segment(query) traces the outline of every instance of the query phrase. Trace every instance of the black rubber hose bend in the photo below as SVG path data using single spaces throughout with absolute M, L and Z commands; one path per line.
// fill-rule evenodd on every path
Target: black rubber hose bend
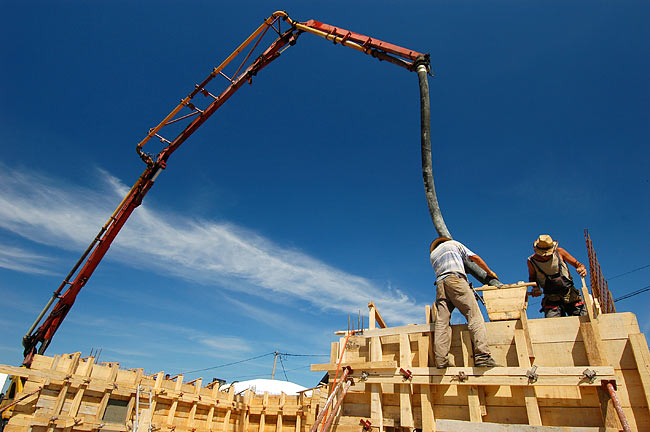
M 422 170 L 426 197 L 431 218 L 438 235 L 453 238 L 450 233 L 446 225 L 441 212 L 436 193 L 433 176 L 431 145 L 430 122 L 430 101 L 428 81 L 428 62 L 424 59 L 416 64 L 416 70 L 419 81 L 420 92 L 421 124 L 421 148 Z M 487 273 L 475 263 L 468 260 L 464 260 L 465 270 L 482 283 L 496 286 L 500 286 L 501 282 L 497 279 L 488 278 Z

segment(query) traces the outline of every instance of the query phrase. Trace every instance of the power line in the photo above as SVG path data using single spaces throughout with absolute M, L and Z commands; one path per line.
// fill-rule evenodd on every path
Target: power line
M 243 376 L 238 376 L 233 378 L 234 380 L 238 380 L 244 378 L 250 378 L 267 377 L 269 373 L 264 373 L 266 374 L 247 375 Z M 289 372 L 301 369 L 309 368 L 312 366 L 310 365 L 305 365 L 300 367 L 289 369 L 287 369 L 286 372 Z
M 329 355 L 325 354 L 298 354 L 282 353 L 278 353 L 283 356 L 303 357 L 329 357 Z
M 650 291 L 650 285 L 630 293 L 624 295 L 613 300 L 615 302 L 632 297 L 641 293 L 648 291 Z
M 253 357 L 246 359 L 233 362 L 215 366 L 196 370 L 188 371 L 182 372 L 186 374 L 187 374 L 205 371 L 220 368 L 237 364 L 253 360 L 275 354 L 275 352 L 270 352 L 272 353 L 268 353 Z
M 282 367 L 286 382 L 287 381 L 289 381 L 287 376 L 285 368 L 283 363 L 282 356 L 280 356 L 280 360 L 281 366 Z
M 650 267 L 650 264 L 647 264 L 647 265 L 631 270 L 617 275 L 607 279 L 607 281 L 629 274 L 643 269 Z

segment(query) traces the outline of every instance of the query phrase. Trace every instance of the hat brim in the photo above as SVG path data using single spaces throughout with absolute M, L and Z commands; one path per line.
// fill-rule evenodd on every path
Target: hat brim
M 557 248 L 559 242 L 555 241 L 554 241 L 552 246 L 550 248 L 546 249 L 539 248 L 538 245 L 539 241 L 536 241 L 533 246 L 535 253 L 540 256 L 548 256 L 553 254 Z
M 442 236 L 440 237 L 439 237 L 434 240 L 433 241 L 430 246 L 430 252 L 434 252 L 432 251 L 439 245 L 444 242 L 452 240 L 451 238 Z

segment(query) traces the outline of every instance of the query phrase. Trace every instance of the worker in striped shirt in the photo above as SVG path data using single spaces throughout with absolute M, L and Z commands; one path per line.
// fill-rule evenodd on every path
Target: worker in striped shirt
M 466 317 L 474 351 L 474 367 L 493 367 L 497 365 L 492 357 L 488 347 L 484 320 L 472 290 L 469 285 L 463 262 L 464 258 L 473 261 L 487 273 L 488 277 L 498 279 L 497 275 L 493 272 L 481 258 L 459 242 L 446 237 L 439 237 L 430 244 L 430 260 L 436 275 L 437 294 L 436 299 L 437 317 L 434 328 L 435 333 L 434 348 L 434 355 L 437 368 L 453 367 L 448 358 L 451 345 L 451 333 L 450 321 L 452 313 L 455 307 Z

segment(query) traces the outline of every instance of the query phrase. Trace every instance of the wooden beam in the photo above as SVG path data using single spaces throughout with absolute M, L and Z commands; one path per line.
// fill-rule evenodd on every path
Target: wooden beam
M 528 419 L 529 425 L 542 425 L 541 417 L 538 403 L 534 387 L 526 386 L 524 389 L 524 398 Z M 529 354 L 527 348 L 525 333 L 523 329 L 515 329 L 514 334 L 515 346 L 517 352 L 519 367 L 530 368 L 531 366 Z
M 419 385 L 421 414 L 422 422 L 422 430 L 427 431 L 435 431 L 435 417 L 432 404 L 432 391 L 435 387 L 424 385 Z M 429 350 L 431 343 L 430 333 L 424 333 L 418 340 L 418 363 L 420 367 L 429 367 Z M 430 308 L 427 312 L 427 316 L 430 316 Z
M 232 412 L 234 397 L 234 386 L 231 385 L 229 388 L 228 397 L 228 407 L 224 416 L 224 420 L 222 426 L 222 432 L 226 432 L 229 430 L 231 413 Z
M 425 368 L 415 367 L 411 368 L 413 375 L 411 384 L 442 385 L 466 385 L 543 386 L 600 387 L 600 380 L 616 380 L 614 368 L 610 366 L 593 366 L 589 368 L 595 371 L 597 379 L 591 382 L 582 375 L 586 367 L 581 367 L 537 367 L 538 380 L 534 383 L 529 383 L 526 374 L 529 368 L 513 367 L 497 367 L 493 368 L 473 367 L 453 367 L 442 370 L 434 368 Z M 369 375 L 365 382 L 369 384 L 396 384 L 401 383 L 402 376 L 397 368 L 392 374 L 387 371 L 376 372 L 366 368 Z M 359 378 L 363 369 L 357 369 L 352 375 L 355 379 Z M 462 371 L 465 377 L 459 380 L 459 375 Z
M 382 397 L 381 384 L 370 384 L 370 394 L 371 422 L 379 428 L 379 432 L 384 432 L 383 418 Z M 370 357 L 371 363 L 377 363 L 382 362 L 382 357 L 383 355 L 380 337 L 374 337 L 369 340 L 370 346 Z
M 85 391 L 89 383 L 95 361 L 94 357 L 89 357 L 87 360 L 87 367 L 84 376 L 88 381 L 83 386 L 78 389 L 72 402 L 69 411 L 69 416 L 76 417 L 78 413 L 83 397 Z
M 439 431 L 444 432 L 602 432 L 602 428 L 598 427 L 572 427 L 560 426 L 562 427 L 546 426 L 541 427 L 539 426 L 514 424 L 492 423 L 483 423 L 479 424 L 460 420 L 438 419 L 436 422 Z
M 636 363 L 646 401 L 646 405 L 650 411 L 650 351 L 645 336 L 641 333 L 629 335 L 629 343 L 632 349 Z
M 268 392 L 264 392 L 263 400 L 262 405 L 262 410 L 260 416 L 259 432 L 264 432 L 265 425 L 266 409 L 268 402 L 269 395 Z
M 582 336 L 587 358 L 590 366 L 599 366 L 607 364 L 606 352 L 604 348 L 602 339 L 601 339 L 597 320 L 595 321 L 580 322 L 580 333 Z M 601 414 L 605 428 L 620 430 L 621 426 L 614 405 L 610 398 L 608 392 L 602 387 L 597 389 L 599 399 L 601 408 Z
M 179 397 L 178 396 L 174 398 L 168 413 L 167 420 L 167 424 L 171 425 L 173 422 L 176 410 L 178 406 L 178 401 Z M 184 375 L 180 374 L 176 376 L 176 382 L 174 390 L 177 394 L 181 392 L 183 381 L 183 376 Z
M 377 325 L 381 328 L 388 328 L 384 320 L 379 312 L 373 302 L 368 303 L 369 313 L 369 329 L 375 329 Z
M 428 324 L 420 324 L 387 328 L 378 329 L 365 331 L 361 337 L 366 337 L 366 338 L 378 336 L 385 336 L 416 333 L 431 332 L 435 331 L 434 330 L 434 323 Z
M 283 414 L 284 406 L 286 402 L 286 396 L 284 392 L 282 392 L 280 398 L 278 408 L 278 412 L 276 422 L 276 432 L 282 432 L 283 422 Z
M 194 426 L 194 420 L 197 410 L 198 402 L 196 399 L 192 402 L 192 406 L 187 420 L 187 426 L 191 428 Z M 202 377 L 192 381 L 194 385 L 194 394 L 198 396 L 200 393 L 202 381 Z
M 411 397 L 412 391 L 412 385 L 408 383 L 404 383 L 399 385 L 400 399 L 400 426 L 406 428 L 415 428 L 414 422 Z M 399 350 L 400 348 L 400 366 L 402 369 L 409 370 L 412 368 L 411 352 L 409 334 L 402 334 L 400 337 Z
M 386 361 L 368 362 L 356 361 L 354 362 L 343 362 L 341 366 L 350 366 L 353 370 L 360 369 L 394 369 L 398 366 L 396 361 Z M 311 364 L 311 371 L 335 371 L 338 369 L 338 365 L 335 363 L 328 363 L 324 364 Z M 375 345 L 379 345 L 377 342 Z
M 482 416 L 487 415 L 486 407 L 481 405 L 481 397 L 480 393 L 484 391 L 482 387 L 474 386 L 470 386 L 468 390 L 468 405 L 470 421 L 475 422 L 482 422 Z M 461 331 L 461 344 L 463 360 L 463 365 L 470 367 L 474 366 L 473 350 L 469 331 Z

